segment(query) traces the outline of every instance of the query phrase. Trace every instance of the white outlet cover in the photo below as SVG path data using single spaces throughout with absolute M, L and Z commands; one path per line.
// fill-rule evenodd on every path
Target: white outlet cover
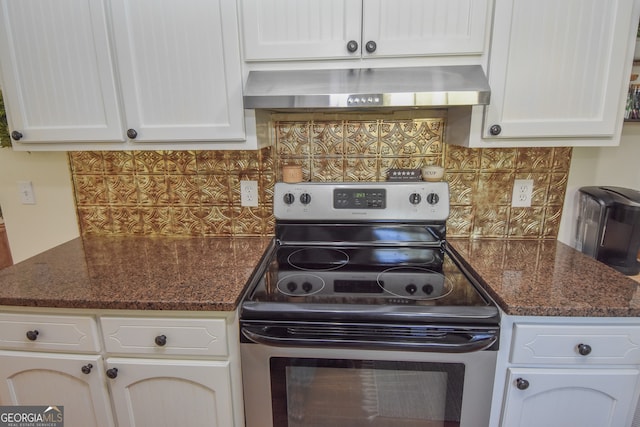
M 530 207 L 531 203 L 533 188 L 533 179 L 515 179 L 514 182 L 512 198 L 512 207 Z
M 247 180 L 245 181 L 240 181 L 241 202 L 241 206 L 250 207 L 258 207 L 258 181 L 253 181 Z

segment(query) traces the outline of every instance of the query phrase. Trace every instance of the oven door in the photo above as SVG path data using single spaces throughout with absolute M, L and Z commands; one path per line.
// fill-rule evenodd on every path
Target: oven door
M 243 341 L 241 349 L 246 420 L 246 427 L 354 427 L 363 426 L 480 427 L 488 425 L 497 351 L 490 350 L 461 353 L 433 353 L 427 352 L 321 348 L 277 347 Z

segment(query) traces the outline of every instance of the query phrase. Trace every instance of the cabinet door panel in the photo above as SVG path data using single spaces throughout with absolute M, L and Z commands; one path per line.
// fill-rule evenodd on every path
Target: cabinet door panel
M 463 54 L 481 54 L 484 48 L 486 19 L 489 5 L 487 0 L 364 0 L 363 19 L 363 45 L 371 40 L 376 42 L 377 48 L 371 55 L 380 56 L 446 55 Z M 367 55 L 365 50 L 362 55 Z
M 563 427 L 570 426 L 593 427 L 615 427 L 625 425 L 634 405 L 634 392 L 640 372 L 634 369 L 539 369 L 514 368 L 509 371 L 502 425 L 506 427 Z M 518 377 L 528 381 L 528 388 L 521 390 L 515 385 Z
M 79 356 L 66 354 L 62 355 L 22 352 L 6 352 L 0 352 L 0 405 L 53 405 L 64 406 L 65 426 L 106 427 L 113 426 L 110 404 L 106 387 L 102 359 L 96 355 Z M 82 366 L 93 365 L 89 374 L 82 373 Z
M 112 358 L 107 360 L 109 367 L 118 369 L 117 377 L 109 381 L 114 405 L 119 427 L 136 426 L 155 426 L 159 427 L 192 426 L 227 427 L 233 426 L 233 411 L 232 407 L 229 362 L 161 360 L 141 359 Z
M 235 140 L 244 138 L 244 113 L 242 101 L 242 79 L 238 41 L 237 17 L 234 2 L 223 0 L 141 0 L 135 1 L 115 0 L 111 2 L 119 69 L 127 118 L 126 126 L 138 132 L 134 142 L 155 141 L 190 141 Z
M 360 57 L 360 48 L 353 52 L 349 52 L 346 47 L 349 40 L 355 40 L 360 46 L 361 30 L 361 0 L 241 0 L 244 43 L 244 58 L 249 61 L 260 60 L 342 58 Z
M 534 2 L 522 0 L 497 0 L 489 72 L 491 90 L 491 105 L 487 108 L 483 134 L 489 138 L 488 128 L 497 123 L 502 129 L 497 138 L 558 137 L 605 137 L 614 135 L 621 119 L 622 103 L 629 78 L 628 44 L 637 24 L 632 0 L 614 0 L 607 2 L 596 0 L 577 0 L 567 1 L 543 0 Z
M 11 128 L 22 133 L 24 137 L 17 144 L 48 141 L 123 141 L 121 119 L 112 65 L 103 0 L 20 1 L 2 0 L 0 4 L 0 55 L 3 59 L 0 63 L 5 101 Z

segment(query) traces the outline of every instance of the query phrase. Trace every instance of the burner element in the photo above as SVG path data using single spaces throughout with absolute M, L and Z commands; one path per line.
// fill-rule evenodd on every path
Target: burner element
M 325 271 L 336 270 L 346 265 L 349 261 L 349 257 L 347 253 L 341 250 L 332 248 L 323 248 L 303 248 L 292 253 L 288 256 L 287 261 L 291 266 L 300 270 Z
M 425 268 L 417 267 L 393 267 L 380 272 L 377 277 L 378 285 L 386 292 L 398 297 L 419 300 L 431 300 L 445 297 L 453 291 L 453 286 L 447 278 L 442 274 Z
M 309 296 L 320 292 L 325 286 L 325 281 L 318 275 L 301 273 L 299 274 L 292 274 L 281 278 L 277 283 L 276 287 L 280 293 L 290 296 Z

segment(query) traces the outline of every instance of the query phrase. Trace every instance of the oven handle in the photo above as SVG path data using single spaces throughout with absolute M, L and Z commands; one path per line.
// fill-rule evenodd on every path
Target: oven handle
M 371 340 L 350 339 L 346 340 L 322 338 L 306 338 L 302 339 L 291 337 L 274 336 L 253 331 L 245 326 L 240 329 L 243 336 L 254 343 L 270 346 L 281 347 L 317 347 L 321 346 L 342 347 L 347 347 L 365 349 L 400 349 L 418 351 L 426 351 L 444 353 L 468 353 L 485 350 L 495 344 L 498 338 L 497 335 L 484 335 L 484 337 L 476 340 L 471 340 L 465 343 L 458 343 L 454 344 L 446 343 L 422 342 L 413 341 Z

